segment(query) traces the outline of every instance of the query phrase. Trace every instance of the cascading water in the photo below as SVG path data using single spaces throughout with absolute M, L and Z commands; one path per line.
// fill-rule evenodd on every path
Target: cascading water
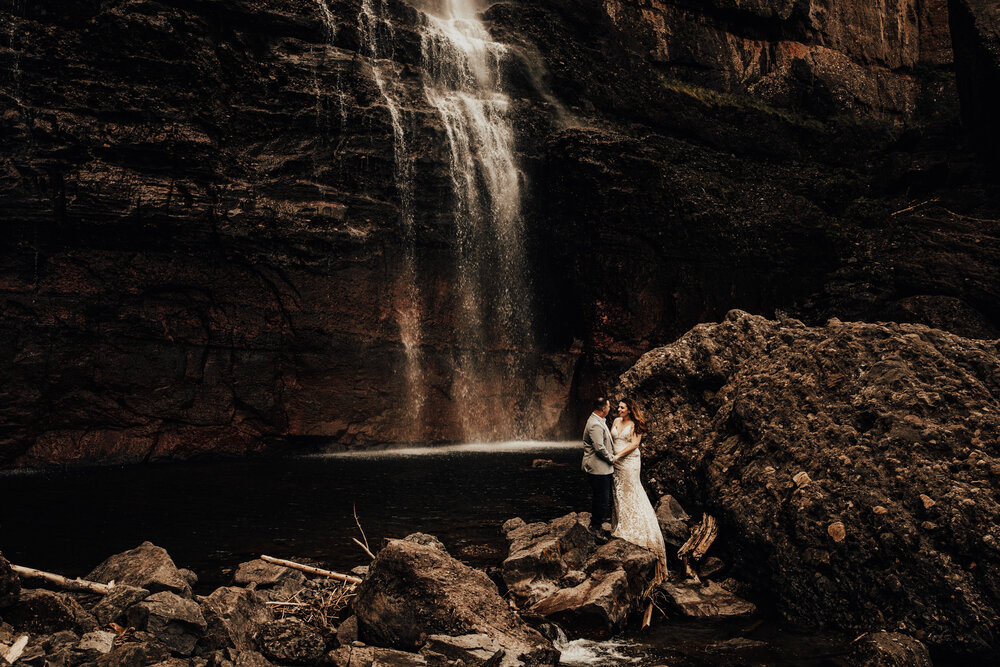
M 416 268 L 413 200 L 414 196 L 413 159 L 408 149 L 403 123 L 401 105 L 391 89 L 384 70 L 384 60 L 392 61 L 392 23 L 386 18 L 387 12 L 386 0 L 363 0 L 358 20 L 359 29 L 371 66 L 374 80 L 389 113 L 393 130 L 396 181 L 400 196 L 400 213 L 403 235 L 403 251 L 402 264 L 395 288 L 394 309 L 404 352 L 404 374 L 407 394 L 406 415 L 409 421 L 409 432 L 419 439 L 422 434 L 422 414 L 426 391 L 420 357 L 421 329 L 420 293 Z M 379 31 L 385 31 L 389 39 L 380 39 Z M 387 43 L 389 49 L 385 53 L 380 46 Z
M 520 176 L 514 151 L 514 133 L 509 115 L 510 101 L 500 88 L 501 68 L 508 49 L 493 40 L 477 16 L 474 0 L 439 0 L 438 5 L 428 7 L 421 37 L 425 99 L 438 111 L 448 140 L 457 240 L 455 295 L 457 302 L 454 393 L 463 407 L 460 411 L 466 438 L 473 439 L 512 436 L 510 420 L 496 420 L 497 409 L 508 412 L 527 394 L 522 382 L 525 352 L 533 349 L 529 282 L 524 250 Z
M 436 111 L 447 138 L 447 158 L 452 191 L 451 204 L 456 233 L 449 322 L 454 326 L 450 344 L 453 350 L 451 388 L 442 388 L 456 406 L 455 417 L 466 440 L 496 439 L 523 436 L 512 420 L 500 417 L 522 404 L 531 393 L 525 375 L 527 355 L 534 349 L 528 272 L 524 249 L 520 175 L 514 151 L 514 132 L 509 115 L 510 101 L 501 88 L 501 69 L 508 49 L 493 40 L 477 16 L 475 0 L 411 0 L 423 17 L 420 25 L 423 93 L 428 104 Z M 421 357 L 421 307 L 414 227 L 414 157 L 408 148 L 418 142 L 405 132 L 405 108 L 396 92 L 400 85 L 393 68 L 393 30 L 387 0 L 362 0 L 358 23 L 364 51 L 371 65 L 373 78 L 388 111 L 393 128 L 396 175 L 404 237 L 403 256 L 395 298 L 397 322 L 406 353 L 405 368 L 411 419 L 418 423 L 415 438 L 424 435 L 419 426 L 428 386 Z

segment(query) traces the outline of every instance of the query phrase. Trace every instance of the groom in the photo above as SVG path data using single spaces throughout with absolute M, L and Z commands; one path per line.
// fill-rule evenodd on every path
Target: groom
M 607 542 L 610 538 L 610 534 L 601 527 L 610 510 L 613 473 L 613 440 L 606 422 L 606 418 L 610 411 L 610 402 L 607 398 L 601 397 L 594 401 L 593 411 L 588 420 L 583 437 L 584 451 L 582 466 L 583 471 L 587 473 L 592 492 L 592 508 L 590 529 L 599 543 Z

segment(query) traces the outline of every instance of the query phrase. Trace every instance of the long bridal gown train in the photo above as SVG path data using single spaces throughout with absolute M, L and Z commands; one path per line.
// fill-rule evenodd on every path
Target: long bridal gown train
M 652 551 L 658 558 L 654 580 L 650 585 L 650 589 L 665 579 L 667 573 L 665 544 L 655 512 L 641 483 L 640 476 L 641 460 L 638 448 L 615 464 L 613 483 L 613 498 L 612 535 Z M 634 425 L 630 423 L 619 432 L 617 424 L 612 430 L 614 449 L 616 454 L 629 446 Z

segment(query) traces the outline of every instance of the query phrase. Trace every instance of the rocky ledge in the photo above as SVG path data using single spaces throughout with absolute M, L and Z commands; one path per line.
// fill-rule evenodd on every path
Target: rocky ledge
M 700 507 L 719 518 L 718 549 L 740 579 L 751 582 L 791 621 L 855 632 L 878 630 L 907 633 L 941 652 L 997 657 L 1000 614 L 1000 567 L 997 484 L 1000 473 L 1000 348 L 997 341 L 967 339 L 920 325 L 830 322 L 811 328 L 794 319 L 774 321 L 732 310 L 721 323 L 699 325 L 671 345 L 651 350 L 622 379 L 618 390 L 646 408 L 650 423 L 645 469 L 652 487 L 669 490 L 690 507 Z

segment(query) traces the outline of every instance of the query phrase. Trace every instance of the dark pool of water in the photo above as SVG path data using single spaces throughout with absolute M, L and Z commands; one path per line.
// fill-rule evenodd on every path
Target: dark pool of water
M 306 558 L 342 572 L 370 560 L 350 538 L 362 538 L 354 517 L 354 509 L 374 551 L 383 538 L 397 538 L 418 531 L 439 536 L 452 554 L 474 565 L 495 564 L 504 557 L 506 544 L 499 529 L 504 520 L 518 515 L 530 521 L 548 519 L 588 507 L 586 491 L 577 468 L 578 451 L 539 443 L 534 446 L 498 446 L 492 450 L 448 448 L 433 454 L 403 455 L 385 452 L 369 456 L 359 455 L 69 469 L 28 474 L 0 474 L 0 549 L 11 562 L 82 577 L 107 556 L 148 540 L 167 549 L 179 567 L 194 569 L 207 584 L 223 583 L 224 571 L 261 554 L 290 558 Z M 531 468 L 535 458 L 552 459 L 562 467 Z
M 362 538 L 354 519 L 354 508 L 374 551 L 383 538 L 402 537 L 416 531 L 437 535 L 453 555 L 475 566 L 497 565 L 507 553 L 500 527 L 505 520 L 518 515 L 528 521 L 548 520 L 572 511 L 587 511 L 590 497 L 579 469 L 579 448 L 540 443 L 525 444 L 318 457 L 83 468 L 33 473 L 0 473 L 0 549 L 12 562 L 71 576 L 83 576 L 110 554 L 132 548 L 146 539 L 167 549 L 178 565 L 198 572 L 203 592 L 228 583 L 235 565 L 263 554 L 313 562 L 341 572 L 370 560 L 350 538 Z M 655 664 L 692 665 L 759 664 L 824 665 L 843 652 L 843 642 L 792 631 L 779 624 L 755 620 L 708 624 L 671 619 L 617 643 L 574 645 L 580 664 Z M 764 649 L 734 654 L 711 646 L 736 637 L 766 641 Z M 532 461 L 541 457 L 558 465 L 534 469 Z

